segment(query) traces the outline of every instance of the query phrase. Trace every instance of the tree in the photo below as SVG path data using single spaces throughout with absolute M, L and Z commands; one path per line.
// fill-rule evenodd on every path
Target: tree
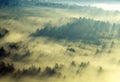
M 96 56 L 99 52 L 100 54 L 100 51 L 97 47 L 95 54 Z
M 103 70 L 103 68 L 101 66 L 98 68 L 98 72 L 102 72 Z
M 56 74 L 56 70 L 51 68 L 52 67 L 47 66 L 45 69 L 44 73 L 49 76 Z
M 72 61 L 71 64 L 71 66 L 75 66 L 76 65 L 75 61 Z
M 11 73 L 15 70 L 14 66 L 11 62 L 11 64 L 7 63 L 9 64 L 5 64 L 5 62 L 0 62 L 0 75 L 5 75 Z
M 110 47 L 111 49 L 113 47 L 115 43 L 113 42 L 115 41 L 112 41 Z

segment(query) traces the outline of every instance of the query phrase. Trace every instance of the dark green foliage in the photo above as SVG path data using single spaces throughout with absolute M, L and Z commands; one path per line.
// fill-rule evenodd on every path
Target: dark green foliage
M 56 74 L 56 70 L 55 69 L 48 66 L 45 68 L 44 74 L 50 76 Z
M 43 1 L 39 0 L 0 0 L 0 7 L 8 6 L 12 7 L 10 6 L 14 7 L 12 6 L 18 7 L 25 6 L 23 7 L 27 6 L 25 7 L 32 6 L 39 6 L 46 7 L 59 8 L 64 8 L 75 9 L 79 8 L 77 9 L 81 9 L 82 12 L 82 9 L 80 8 L 84 8 L 82 6 L 72 5 L 65 4 L 59 3 L 57 3 L 53 1 L 45 1 L 41 0 Z M 57 2 L 58 2 L 58 1 L 57 0 Z M 89 8 L 89 7 L 88 6 L 88 8 Z M 93 7 L 93 9 L 94 9 L 94 8 Z
M 64 66 L 64 65 L 56 63 L 54 67 L 55 70 L 57 71 L 61 70 Z
M 76 65 L 75 61 L 72 61 L 71 64 L 71 66 L 76 66 Z
M 100 51 L 97 47 L 95 54 L 96 56 L 99 52 L 100 54 Z
M 54 67 L 53 68 L 48 66 L 47 66 L 43 72 L 40 74 L 43 76 L 51 76 L 55 75 L 59 77 L 61 76 L 61 74 L 60 70 L 61 70 L 63 66 L 60 64 L 56 63 Z
M 8 46 L 10 49 L 19 49 L 19 45 L 16 43 L 9 43 Z
M 37 67 L 33 66 L 30 67 L 25 69 L 24 67 L 22 70 L 18 69 L 14 74 L 14 77 L 19 78 L 23 77 L 24 76 L 35 76 L 40 75 L 40 77 L 49 77 L 55 75 L 57 75 L 59 78 L 61 76 L 60 69 L 61 69 L 61 65 L 55 64 L 56 65 L 52 68 L 48 66 L 43 70 L 45 71 L 41 71 L 41 67 Z
M 76 74 L 79 74 L 80 73 L 90 65 L 90 64 L 89 60 L 88 62 L 81 62 L 79 66 L 80 68 L 76 70 Z
M 102 45 L 102 49 L 105 49 L 106 48 L 106 44 L 104 42 Z
M 77 8 L 80 6 L 70 6 L 66 4 L 56 3 L 52 1 L 52 2 L 47 1 L 33 0 L 0 0 L 0 6 L 2 7 L 7 6 L 11 6 L 9 7 L 14 6 L 18 7 L 19 5 L 19 7 L 24 6 L 41 6 L 46 7 L 59 8 Z
M 114 44 L 115 44 L 114 41 L 112 41 L 110 47 L 111 48 L 113 48 Z
M 11 55 L 9 51 L 8 53 L 2 45 L 0 48 L 0 58 L 2 58 L 7 57 Z
M 34 76 L 40 74 L 41 70 L 40 66 L 39 68 L 38 68 L 34 66 L 32 66 L 26 69 L 23 68 L 22 70 L 17 70 L 14 75 L 15 77 L 19 77 L 19 78 L 23 76 Z
M 21 0 L 0 0 L 0 7 L 7 6 L 18 6 L 20 1 Z
M 61 67 L 57 64 L 59 63 L 56 63 L 54 68 L 57 69 L 59 69 Z
M 31 34 L 31 35 L 36 37 L 43 36 L 44 36 L 57 39 L 59 40 L 60 39 L 64 39 L 72 41 L 78 41 L 80 40 L 84 42 L 85 43 L 90 43 L 98 45 L 102 44 L 103 43 L 99 40 L 104 39 L 111 39 L 115 36 L 114 33 L 117 28 L 115 27 L 116 29 L 114 30 L 111 32 L 112 24 L 108 23 L 109 22 L 95 21 L 91 19 L 79 18 L 81 19 L 74 19 L 74 22 L 73 23 L 69 23 L 65 25 L 58 28 L 54 27 L 53 27 L 50 25 L 46 25 L 43 29 L 39 30 L 38 30 L 34 33 Z M 111 35 L 111 34 L 113 34 L 112 38 Z
M 0 28 L 0 38 L 2 38 L 7 34 L 10 32 L 6 29 Z
M 73 48 L 67 48 L 67 50 L 71 52 L 75 52 L 75 49 Z
M 89 61 L 87 62 L 81 62 L 80 67 L 83 68 L 88 66 L 89 65 Z
M 6 66 L 5 62 L 0 62 L 0 75 L 5 75 L 13 72 L 15 69 L 13 64 L 9 64 L 9 62 Z

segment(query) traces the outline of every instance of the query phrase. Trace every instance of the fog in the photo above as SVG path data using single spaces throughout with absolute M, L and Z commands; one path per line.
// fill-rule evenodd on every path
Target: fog
M 82 6 L 81 3 L 69 3 L 72 5 L 53 3 L 46 2 L 42 3 L 36 5 L 18 6 L 10 4 L 9 6 L 4 6 L 0 7 L 0 65 L 0 82 L 27 82 L 25 81 L 34 82 L 102 82 L 119 82 L 120 70 L 120 58 L 119 53 L 120 43 L 119 38 L 120 40 L 120 22 L 119 24 L 120 19 L 119 4 L 95 3 L 89 3 L 91 4 L 86 3 Z
M 73 2 L 75 1 L 71 2 L 67 1 L 69 2 L 63 2 L 65 3 L 69 3 L 71 6 L 73 4 L 83 6 L 91 6 L 104 9 L 104 10 L 111 11 L 120 11 L 120 2 L 111 1 L 107 1 L 103 2 L 104 1 L 100 2 L 96 2 L 94 1 L 92 2 L 93 1 L 87 2 L 83 2 L 85 1 L 81 2 L 77 1 L 79 2 Z

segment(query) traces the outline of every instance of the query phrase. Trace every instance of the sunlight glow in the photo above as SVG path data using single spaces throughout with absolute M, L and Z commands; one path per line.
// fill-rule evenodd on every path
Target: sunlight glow
M 107 4 L 103 3 L 101 4 L 95 4 L 91 5 L 93 6 L 104 9 L 105 10 L 120 11 L 120 4 Z

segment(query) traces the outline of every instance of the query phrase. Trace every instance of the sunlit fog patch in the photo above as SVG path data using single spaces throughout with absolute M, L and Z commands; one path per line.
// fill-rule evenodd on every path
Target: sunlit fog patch
M 71 2 L 69 6 L 68 4 L 63 2 L 59 3 L 53 3 L 54 1 L 42 3 L 45 1 L 43 0 L 18 0 L 19 1 L 23 1 L 23 5 L 19 6 L 15 5 L 17 0 L 11 0 L 15 2 L 13 7 L 9 7 L 13 4 L 12 3 L 7 7 L 0 9 L 1 14 L 0 15 L 0 82 L 19 82 L 27 82 L 25 81 L 34 82 L 90 82 L 119 82 L 120 70 L 120 58 L 119 53 L 120 45 L 120 23 L 119 25 L 120 17 L 120 12 L 115 12 L 120 10 L 119 4 L 95 3 L 87 3 L 82 4 L 78 3 L 76 4 Z M 1 2 L 8 1 L 10 0 L 5 0 Z M 17 12 L 19 8 L 21 11 Z M 41 4 L 36 4 L 36 2 Z M 56 0 L 59 1 L 61 0 Z
M 24 40 L 22 39 L 26 39 L 25 38 L 22 34 L 14 32 L 12 33 L 11 33 L 4 38 L 3 39 L 4 42 L 18 42 Z
M 105 10 L 116 11 L 120 11 L 120 3 L 114 3 L 116 4 L 112 3 L 81 3 L 83 4 L 79 3 L 75 3 L 76 5 L 83 6 L 90 6 L 100 8 Z
M 93 6 L 104 9 L 105 10 L 116 11 L 120 11 L 120 4 L 113 4 L 101 3 L 97 3 L 93 4 L 90 4 Z

